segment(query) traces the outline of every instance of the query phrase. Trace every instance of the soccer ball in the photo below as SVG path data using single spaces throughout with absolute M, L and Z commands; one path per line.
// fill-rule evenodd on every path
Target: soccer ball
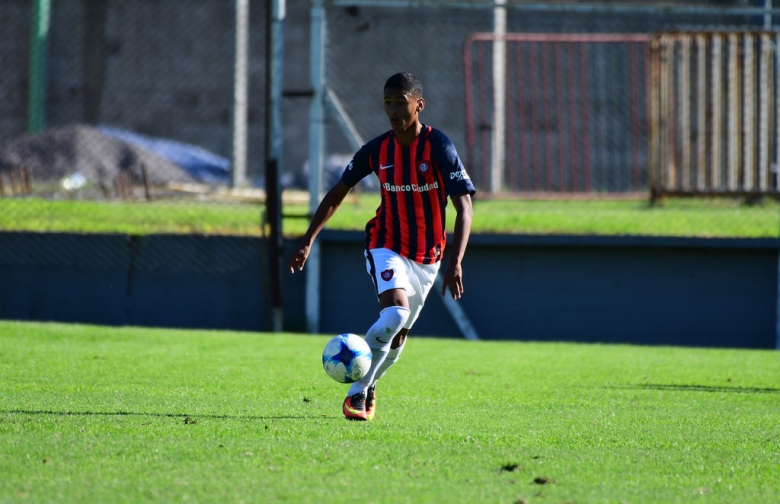
M 326 344 L 322 356 L 323 367 L 328 375 L 336 381 L 342 383 L 350 383 L 360 380 L 368 373 L 371 363 L 372 355 L 369 347 L 363 338 L 355 334 L 345 333 L 334 337 Z

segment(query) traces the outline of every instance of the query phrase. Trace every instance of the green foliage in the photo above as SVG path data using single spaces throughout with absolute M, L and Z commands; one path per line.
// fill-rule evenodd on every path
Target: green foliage
M 652 206 L 645 200 L 475 200 L 474 233 L 613 235 L 634 235 L 759 238 L 780 237 L 780 205 L 768 199 L 760 204 L 748 205 L 736 200 L 725 199 L 703 200 L 668 200 L 662 205 Z M 83 201 L 52 201 L 40 199 L 0 199 L 0 230 L 143 234 L 164 233 L 193 233 L 259 235 L 263 232 L 264 207 L 258 204 L 221 203 L 192 201 L 174 202 L 159 201 L 130 203 Z M 328 224 L 331 229 L 362 230 L 378 206 L 378 194 L 364 194 L 344 203 Z M 299 203 L 284 205 L 283 233 L 287 236 L 301 236 L 308 225 L 308 206 Z M 454 221 L 454 210 L 450 207 L 447 226 L 451 229 Z
M 498 342 L 411 338 L 402 359 L 379 385 L 376 421 L 361 424 L 344 420 L 339 409 L 347 388 L 330 380 L 321 368 L 320 353 L 329 336 L 119 328 L 75 325 L 0 322 L 0 502 L 308 502 L 441 503 L 563 503 L 644 502 L 771 503 L 780 495 L 780 419 L 777 352 L 763 351 L 515 342 Z

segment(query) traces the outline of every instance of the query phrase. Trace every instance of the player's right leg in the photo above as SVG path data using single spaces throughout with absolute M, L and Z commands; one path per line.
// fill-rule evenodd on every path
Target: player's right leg
M 365 340 L 372 352 L 372 362 L 368 373 L 358 382 L 353 383 L 344 402 L 343 409 L 345 417 L 351 419 L 366 420 L 367 416 L 365 410 L 365 400 L 370 386 L 374 383 L 376 374 L 381 367 L 390 351 L 394 338 L 404 327 L 410 316 L 409 304 L 407 294 L 415 292 L 409 281 L 409 273 L 408 262 L 392 251 L 385 249 L 373 249 L 365 252 L 367 271 L 372 278 L 381 307 L 378 319 L 366 333 Z
M 409 262 L 409 284 L 411 285 L 410 294 L 407 299 L 410 312 L 407 322 L 394 339 L 387 355 L 377 371 L 371 386 L 375 387 L 377 381 L 382 378 L 389 368 L 396 364 L 405 345 L 406 337 L 422 311 L 426 298 L 434 283 L 439 267 L 439 263 L 428 265 L 422 265 Z
M 343 409 L 346 418 L 365 420 L 365 400 L 368 388 L 374 382 L 376 374 L 386 359 L 395 336 L 402 328 L 409 316 L 409 309 L 402 306 L 389 306 L 381 310 L 379 318 L 366 333 L 365 339 L 372 353 L 372 362 L 368 372 L 362 379 L 352 384 L 344 403 Z

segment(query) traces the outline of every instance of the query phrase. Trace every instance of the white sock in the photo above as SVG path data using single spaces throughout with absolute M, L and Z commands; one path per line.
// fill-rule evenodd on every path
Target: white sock
M 367 374 L 360 380 L 352 384 L 348 393 L 349 396 L 360 393 L 365 393 L 366 389 L 374 382 L 376 374 L 388 355 L 393 339 L 404 326 L 410 314 L 409 309 L 399 306 L 393 306 L 382 309 L 378 319 L 367 332 L 365 339 L 372 352 L 372 364 Z
M 394 349 L 390 349 L 384 361 L 380 366 L 375 375 L 373 385 L 381 378 L 383 377 L 387 370 L 395 364 L 399 359 L 401 353 L 405 345 L 405 341 L 404 344 Z

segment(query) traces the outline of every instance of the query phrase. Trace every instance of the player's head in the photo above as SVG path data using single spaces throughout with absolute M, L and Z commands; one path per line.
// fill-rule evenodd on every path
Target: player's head
M 384 89 L 384 102 L 385 112 L 396 134 L 406 131 L 411 127 L 419 128 L 419 113 L 424 109 L 423 89 L 422 82 L 412 74 L 406 73 L 396 73 L 386 81 Z
M 403 91 L 401 92 L 413 98 L 423 98 L 423 84 L 417 77 L 409 73 L 401 72 L 402 73 L 397 73 L 388 78 L 383 89 L 386 91 L 390 89 Z

